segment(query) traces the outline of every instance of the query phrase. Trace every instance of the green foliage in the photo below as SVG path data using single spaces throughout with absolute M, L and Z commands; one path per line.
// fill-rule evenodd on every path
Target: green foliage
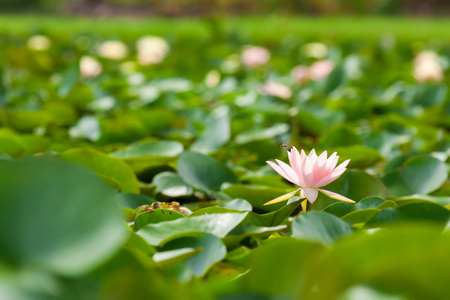
M 448 79 L 449 52 L 445 22 L 436 32 L 426 19 L 413 37 L 407 19 L 400 27 L 395 20 L 382 20 L 398 36 L 380 35 L 380 23 L 345 20 L 306 20 L 304 26 L 293 19 L 281 20 L 267 18 L 263 27 L 253 19 L 232 20 L 225 22 L 138 20 L 131 23 L 66 23 L 44 18 L 32 31 L 24 29 L 35 21 L 13 22 L 15 33 L 10 33 L 13 17 L 3 17 L 0 32 L 0 240 L 0 299 L 422 299 L 447 299 L 450 205 L 448 173 L 450 152 Z M 339 154 L 339 163 L 351 159 L 346 172 L 323 188 L 352 199 L 357 203 L 343 203 L 321 194 L 313 204 L 303 201 L 298 192 L 271 206 L 264 203 L 299 189 L 267 166 L 266 160 L 290 162 L 286 152 L 290 147 Z M 439 82 L 417 82 L 411 72 L 415 54 L 426 49 L 434 50 L 445 77 Z M 164 37 L 170 49 L 161 62 L 146 66 L 138 63 L 137 39 L 149 33 Z M 336 66 L 326 79 L 296 82 L 290 74 L 295 65 L 309 66 L 326 58 Z M 267 64 L 253 68 L 242 65 L 240 54 L 250 44 L 265 46 L 272 56 Z M 128 51 L 123 59 L 109 59 L 99 54 L 99 45 L 108 40 L 122 40 Z M 84 77 L 79 65 L 83 56 L 93 56 L 103 69 L 97 76 Z M 267 91 L 267 81 L 283 84 L 291 93 L 290 97 Z M 333 23 L 333 31 L 323 29 Z

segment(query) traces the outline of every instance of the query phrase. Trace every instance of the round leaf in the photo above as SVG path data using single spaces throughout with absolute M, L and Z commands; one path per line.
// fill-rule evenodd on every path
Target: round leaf
M 186 151 L 181 154 L 178 159 L 178 173 L 183 180 L 195 188 L 205 191 L 219 191 L 222 184 L 225 183 L 237 183 L 237 179 L 231 170 L 221 163 L 210 157 L 202 154 Z
M 333 244 L 335 240 L 344 236 L 350 235 L 352 231 L 351 226 L 334 215 L 324 212 L 308 212 L 303 214 L 302 214 L 295 218 L 292 224 L 292 237 L 299 239 L 319 242 L 325 245 L 329 245 Z
M 192 194 L 193 192 L 192 188 L 185 183 L 179 175 L 173 172 L 162 172 L 155 176 L 152 183 L 156 186 L 156 191 L 161 193 L 166 196 L 171 197 L 177 197 L 188 196 Z
M 77 275 L 90 271 L 104 261 L 117 250 L 126 237 L 127 231 L 121 220 L 121 214 L 116 202 L 115 195 L 102 180 L 86 169 L 68 162 L 45 158 L 34 158 L 15 162 L 0 164 L 0 255 L 4 260 L 15 263 L 36 265 L 64 275 Z
M 413 157 L 407 160 L 403 167 L 395 171 L 390 173 L 383 177 L 383 181 L 388 188 L 390 197 L 400 197 L 415 194 L 427 194 L 439 188 L 447 179 L 448 173 L 445 163 L 431 156 L 422 155 Z
M 120 184 L 121 191 L 124 193 L 130 193 L 139 194 L 139 183 L 135 175 L 129 166 L 126 165 L 123 161 L 92 149 L 84 149 L 80 148 L 78 149 L 71 149 L 59 155 L 63 159 L 85 165 L 89 167 L 102 176 L 110 177 Z
M 249 212 L 243 213 L 232 213 L 216 214 L 197 216 L 186 218 L 182 218 L 172 221 L 163 222 L 156 224 L 149 224 L 145 226 L 138 231 L 138 235 L 142 237 L 151 245 L 157 246 L 166 239 L 170 238 L 173 235 L 180 233 L 196 231 L 210 233 L 215 235 L 221 238 L 227 235 L 227 234 L 244 220 L 248 213 Z
M 203 250 L 187 260 L 182 264 L 185 269 L 196 277 L 202 276 L 213 264 L 222 260 L 225 256 L 227 252 L 225 246 L 220 239 L 220 238 L 214 235 L 202 232 L 191 232 L 189 233 L 185 233 L 181 236 L 177 235 L 163 245 L 162 250 L 165 251 L 169 251 L 182 248 L 201 249 Z

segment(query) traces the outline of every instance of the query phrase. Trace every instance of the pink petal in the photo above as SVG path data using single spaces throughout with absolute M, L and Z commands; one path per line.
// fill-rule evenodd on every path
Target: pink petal
M 301 151 L 301 160 L 304 161 L 304 158 L 305 160 L 306 155 L 303 149 Z
M 318 196 L 318 191 L 317 189 L 309 188 L 303 188 L 302 191 L 303 193 L 311 204 L 314 203 Z
M 346 168 L 344 168 L 342 169 L 336 170 L 332 172 L 318 181 L 318 182 L 314 184 L 314 187 L 320 187 L 325 186 L 332 182 L 338 178 L 345 172 Z
M 288 175 L 286 175 L 286 173 L 276 164 L 270 161 L 266 161 L 276 172 L 287 180 L 295 184 L 298 184 L 296 183 L 290 179 Z
M 303 161 L 303 168 L 302 166 L 303 172 L 303 177 L 305 185 L 306 186 L 311 186 L 313 181 L 313 165 L 311 161 L 308 156 L 305 156 L 305 158 Z
M 346 160 L 337 167 L 334 169 L 337 170 L 342 168 L 346 168 L 346 167 L 350 161 L 350 159 Z
M 334 169 L 337 163 L 339 157 L 337 156 L 337 152 L 335 152 L 328 158 L 327 163 L 327 169 L 330 171 Z
M 298 151 L 295 147 L 292 147 L 292 150 L 289 152 L 288 153 L 289 160 L 292 168 L 296 173 L 298 176 L 298 182 L 300 186 L 304 186 L 305 184 L 303 178 L 302 166 L 302 162 L 301 157 Z
M 327 168 L 326 169 L 327 155 L 327 151 L 324 151 L 318 158 L 317 162 L 316 163 L 314 173 L 313 184 L 318 181 L 325 176 L 328 175 Z
M 315 165 L 318 158 L 315 152 L 315 148 L 314 150 L 313 148 L 308 156 L 309 160 L 310 158 L 311 164 L 313 165 L 313 169 Z
M 298 176 L 294 170 L 287 164 L 282 161 L 276 159 L 275 161 L 276 161 L 283 171 L 291 180 L 291 182 L 296 183 L 294 184 L 299 185 L 298 182 Z
M 356 202 L 352 200 L 339 194 L 332 192 L 327 190 L 319 189 L 319 191 L 331 198 L 346 202 L 353 203 L 355 203 Z

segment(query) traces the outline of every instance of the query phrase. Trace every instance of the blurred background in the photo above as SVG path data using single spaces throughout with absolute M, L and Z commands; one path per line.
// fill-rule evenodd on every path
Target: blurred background
M 296 14 L 319 15 L 350 14 L 365 14 L 432 16 L 447 16 L 450 12 L 450 0 L 431 0 L 427 1 L 415 0 L 281 0 L 249 0 L 245 1 L 235 0 L 1 0 L 0 5 L 0 11 L 5 12 L 61 13 L 71 15 L 110 16 L 168 16 L 172 17 L 183 16 L 239 15 L 262 14 L 284 14 L 291 15 Z

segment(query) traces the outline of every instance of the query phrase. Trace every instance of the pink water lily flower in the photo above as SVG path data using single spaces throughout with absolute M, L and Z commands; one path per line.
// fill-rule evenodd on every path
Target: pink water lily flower
M 292 197 L 300 190 L 300 196 L 306 198 L 310 203 L 314 203 L 318 196 L 319 191 L 331 198 L 346 202 L 355 203 L 355 201 L 333 192 L 319 188 L 327 185 L 341 176 L 344 172 L 350 160 L 345 161 L 336 167 L 339 157 L 335 151 L 328 159 L 326 150 L 318 157 L 313 148 L 308 157 L 302 149 L 300 154 L 294 146 L 291 150 L 287 152 L 289 158 L 290 166 L 282 161 L 276 160 L 277 164 L 267 160 L 267 162 L 275 171 L 289 181 L 301 187 L 295 191 L 279 197 L 266 203 L 265 205 L 272 204 L 286 200 Z

